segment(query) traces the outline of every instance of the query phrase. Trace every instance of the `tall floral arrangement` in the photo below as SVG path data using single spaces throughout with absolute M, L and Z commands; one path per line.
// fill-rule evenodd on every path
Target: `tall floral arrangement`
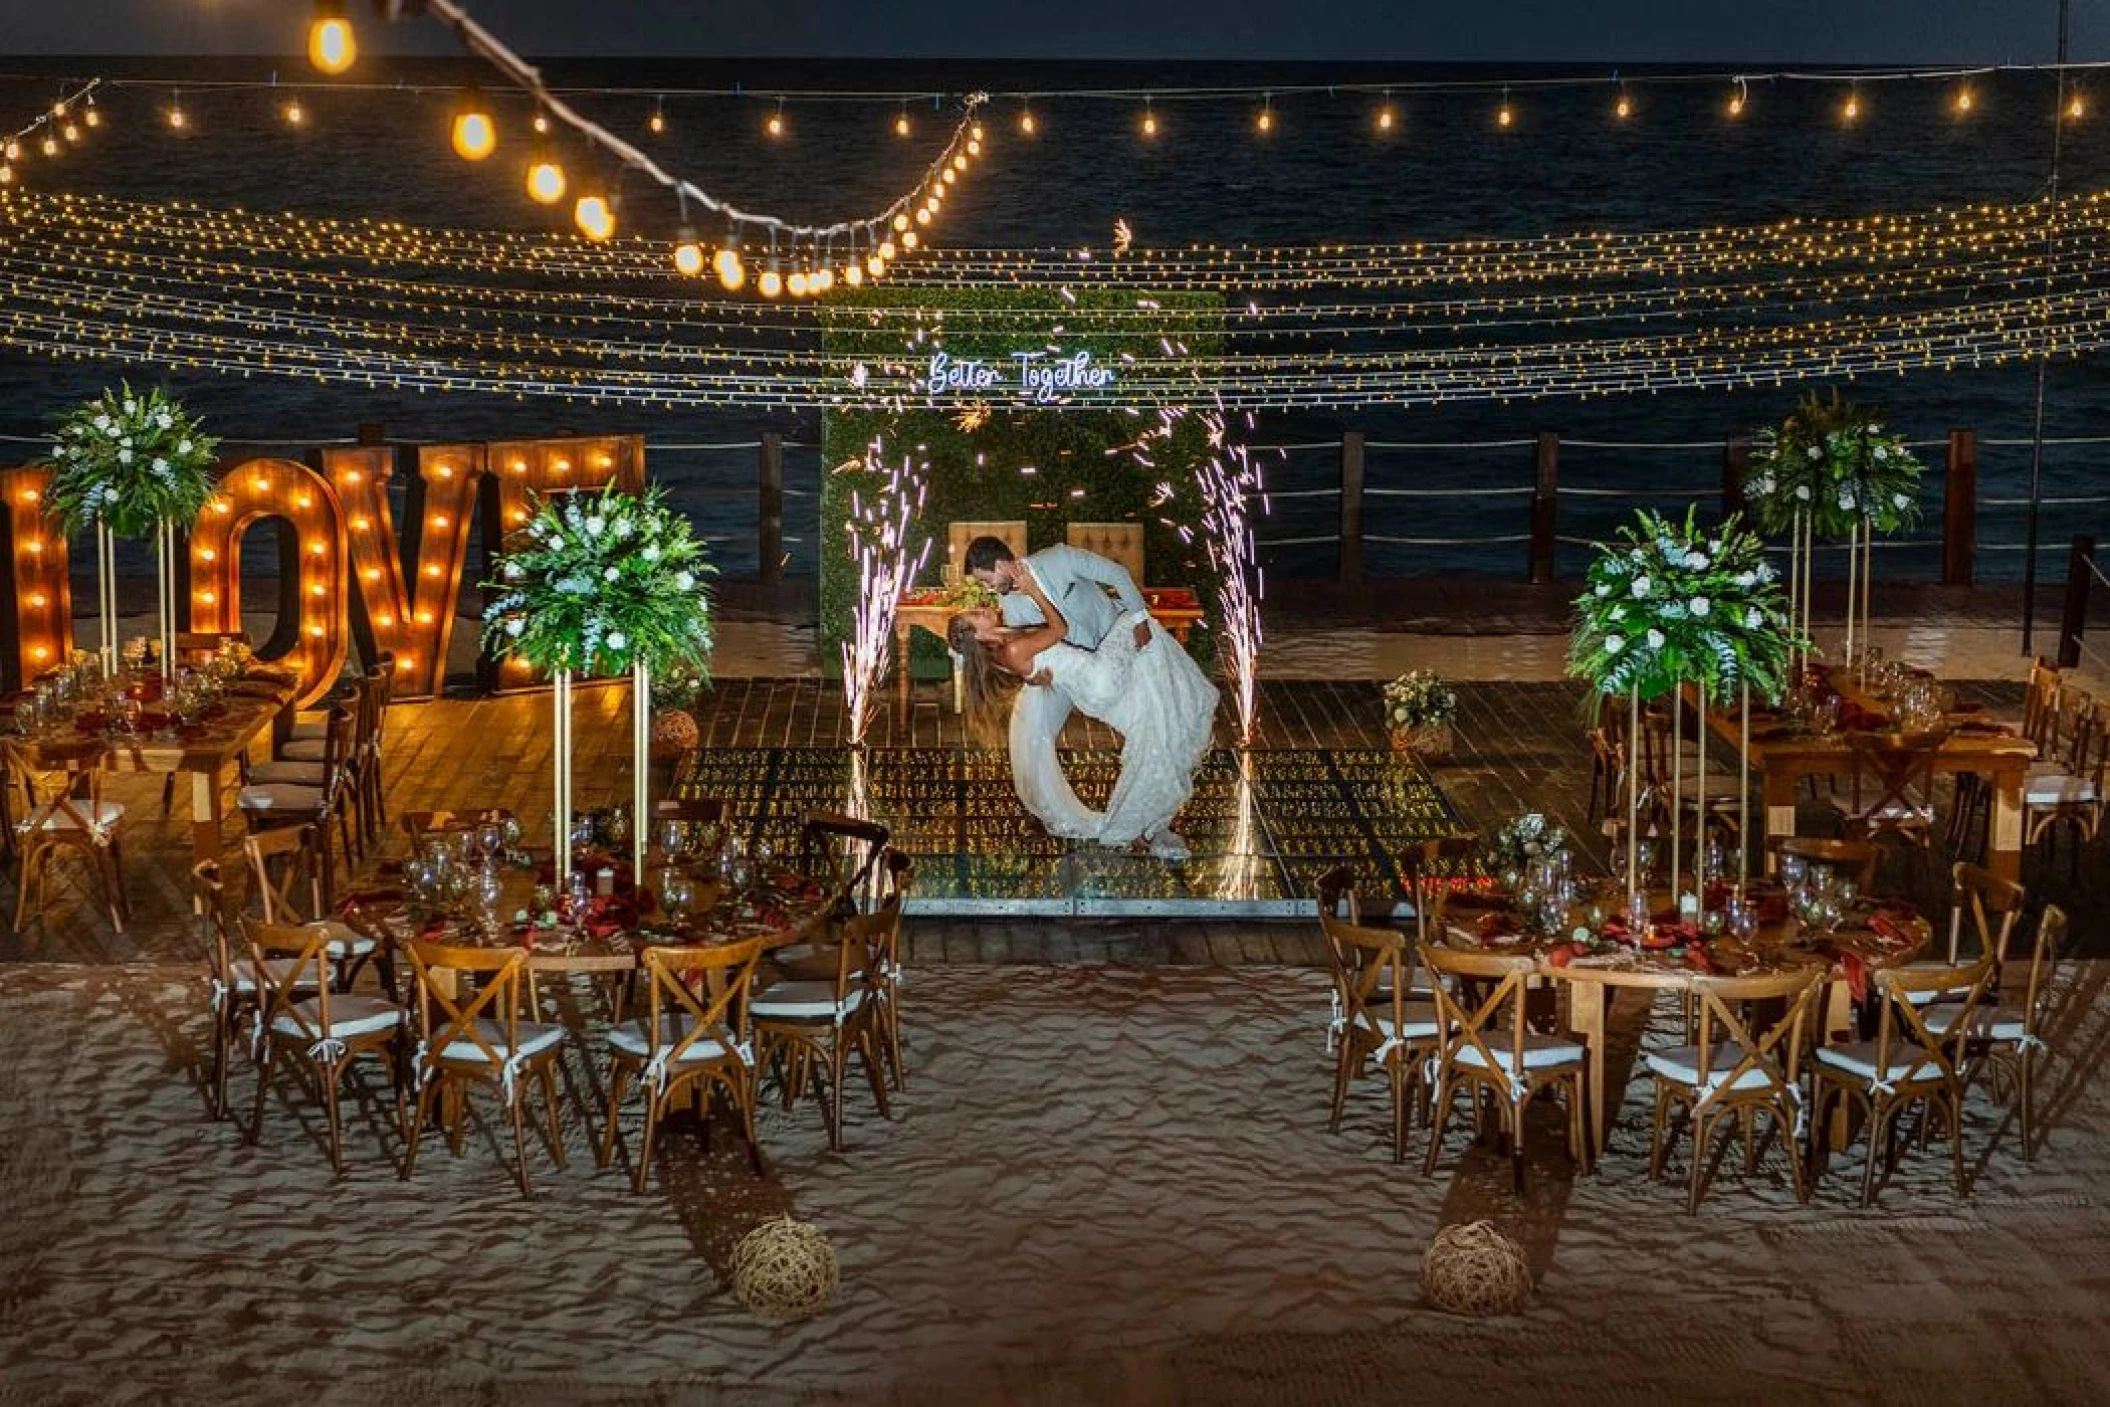
M 142 537 L 164 527 L 188 527 L 214 492 L 213 469 L 219 440 L 204 433 L 197 420 L 157 387 L 140 394 L 124 383 L 61 417 L 56 429 L 50 458 L 52 476 L 46 500 L 68 534 L 102 523 L 119 536 Z
M 1731 518 L 1711 534 L 1697 525 L 1691 509 L 1682 524 L 1643 509 L 1634 525 L 1620 529 L 1618 542 L 1604 547 L 1588 571 L 1571 643 L 1569 672 L 1605 695 L 1638 690 L 1644 698 L 1662 697 L 1685 683 L 1697 684 L 1710 698 L 1724 698 L 1746 683 L 1763 698 L 1779 696 L 1790 654 L 1799 644 L 1782 588 L 1764 558 L 1762 541 Z
M 484 613 L 484 639 L 494 654 L 518 658 L 545 673 L 615 674 L 642 664 L 657 676 L 681 667 L 706 669 L 713 643 L 711 604 L 703 579 L 714 571 L 686 519 L 670 509 L 657 487 L 637 496 L 612 484 L 599 491 L 557 494 L 534 501 L 528 522 L 509 536 L 496 581 L 483 584 L 496 593 Z
M 1818 539 L 1845 538 L 1865 523 L 1878 533 L 1892 533 L 1917 521 L 1922 464 L 1900 436 L 1885 432 L 1879 411 L 1846 401 L 1835 391 L 1828 400 L 1812 394 L 1778 427 L 1761 430 L 1755 438 L 1746 495 L 1753 520 L 1762 531 L 1776 535 L 1790 531 L 1801 513 Z

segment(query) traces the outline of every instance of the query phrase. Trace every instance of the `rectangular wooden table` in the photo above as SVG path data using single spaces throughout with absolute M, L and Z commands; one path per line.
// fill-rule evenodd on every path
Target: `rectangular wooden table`
M 224 780 L 291 704 L 296 692 L 292 681 L 247 680 L 223 697 L 220 711 L 195 729 L 163 737 L 148 733 L 129 738 L 83 734 L 70 722 L 25 742 L 24 753 L 33 764 L 49 765 L 63 755 L 79 756 L 84 746 L 99 744 L 101 768 L 112 772 L 165 774 L 186 773 L 191 777 L 192 865 L 221 858 Z
M 909 665 L 911 635 L 916 628 L 927 630 L 944 643 L 949 620 L 960 608 L 935 598 L 935 592 L 909 592 L 896 606 L 894 622 L 898 711 L 904 722 L 908 715 L 911 683 Z M 1184 648 L 1192 627 L 1205 615 L 1199 601 L 1189 592 L 1147 587 L 1143 593 L 1153 618 Z M 953 712 L 960 712 L 962 705 L 960 680 L 956 667 L 952 672 Z
M 2026 775 L 2037 754 L 2033 743 L 2019 735 L 1953 731 L 1935 752 L 1934 771 L 1948 775 L 1975 774 L 1988 778 L 1991 788 L 1991 815 L 1988 829 L 1987 868 L 2006 880 L 2020 881 L 2023 838 L 2023 805 Z M 1856 756 L 1846 734 L 1784 733 L 1752 737 L 1746 762 L 1761 774 L 1767 837 L 1795 834 L 1797 787 L 1804 777 L 1853 771 Z M 1740 721 L 1734 712 L 1707 711 L 1709 727 L 1734 750 L 1741 744 Z M 1879 712 L 1879 702 L 1849 693 L 1866 711 Z

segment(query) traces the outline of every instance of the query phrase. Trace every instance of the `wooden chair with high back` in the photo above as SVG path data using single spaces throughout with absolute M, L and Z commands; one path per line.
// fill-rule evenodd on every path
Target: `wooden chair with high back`
M 1446 906 L 1452 894 L 1461 888 L 1469 890 L 1477 887 L 1482 878 L 1480 869 L 1481 839 L 1475 832 L 1425 839 L 1402 848 L 1396 860 L 1413 906 L 1416 936 L 1426 944 L 1442 931 Z
M 2062 681 L 2058 667 L 2040 656 L 2031 664 L 2019 719 L 2019 735 L 2036 746 L 2038 760 L 2029 766 L 2030 777 L 2059 770 L 2057 738 Z M 1967 772 L 1956 775 L 1954 800 L 1944 838 L 1953 856 L 1983 853 L 1970 843 L 1980 824 L 1988 819 L 1992 792 L 1985 776 Z
M 1659 1180 L 1671 1135 L 1670 1112 L 1682 1107 L 1692 1131 L 1687 1212 L 1695 1212 L 1719 1160 L 1715 1150 L 1720 1132 L 1741 1132 L 1745 1153 L 1745 1176 L 1755 1173 L 1761 1146 L 1760 1116 L 1766 1118 L 1786 1154 L 1797 1201 L 1808 1201 L 1809 1191 L 1800 1139 L 1804 1124 L 1800 1079 L 1807 1034 L 1827 973 L 1815 966 L 1779 973 L 1742 977 L 1693 975 L 1686 986 L 1697 1007 L 1695 1038 L 1689 1045 L 1649 1052 L 1643 1059 L 1655 1085 L 1649 1177 Z M 1746 1014 L 1755 1003 L 1784 1003 L 1783 1013 L 1761 1029 Z
M 567 1166 L 556 1101 L 554 1069 L 566 1035 L 564 1026 L 522 1018 L 528 955 L 525 949 L 457 946 L 415 939 L 406 946 L 417 991 L 413 1080 L 418 1096 L 402 1176 L 412 1177 L 434 1097 L 438 1096 L 451 1150 L 458 1158 L 464 1148 L 468 1092 L 479 1085 L 497 1091 L 511 1125 L 516 1156 L 515 1177 L 523 1195 L 531 1194 L 523 1105 L 529 1080 L 541 1084 L 549 1150 L 558 1169 Z M 464 978 L 474 978 L 474 995 L 460 997 Z
M 633 1189 L 642 1194 L 649 1178 L 653 1140 L 661 1120 L 686 1097 L 696 1108 L 708 1133 L 709 1104 L 714 1093 L 722 1093 L 738 1116 L 753 1167 L 759 1176 L 763 1165 L 755 1128 L 756 1072 L 748 1011 L 753 979 L 762 952 L 760 940 L 696 947 L 649 946 L 640 954 L 648 988 L 644 1018 L 615 1024 L 609 1031 L 610 1078 L 607 1121 L 597 1157 L 604 1168 L 612 1160 L 617 1140 L 618 1117 L 627 1085 L 635 1081 L 645 1098 L 643 1129 L 633 1168 Z
M 1137 522 L 1073 522 L 1066 524 L 1066 545 L 1094 553 L 1124 568 L 1139 589 L 1145 580 L 1144 524 Z
M 884 853 L 880 867 L 883 890 L 880 912 L 887 912 L 891 904 L 892 921 L 881 925 L 872 935 L 876 945 L 873 957 L 871 989 L 880 1044 L 894 1088 L 905 1088 L 905 1067 L 903 1062 L 899 999 L 901 980 L 901 908 L 913 883 L 914 859 L 889 847 Z
M 1978 865 L 1960 861 L 1952 865 L 1952 887 L 1946 960 L 1916 960 L 1903 966 L 1923 968 L 1953 966 L 1965 959 L 1963 950 L 1967 920 L 1975 949 L 1971 956 L 1990 955 L 1995 963 L 1991 983 L 1997 991 L 2015 927 L 2027 903 L 2027 890 L 2019 883 L 2007 880 Z
M 851 901 L 860 909 L 870 907 L 878 861 L 889 840 L 889 828 L 877 822 L 835 813 L 812 813 L 803 820 L 800 839 L 800 871 Z
M 832 960 L 833 974 L 828 979 L 800 978 L 774 981 L 756 991 L 749 1006 L 755 1038 L 758 1069 L 776 1069 L 786 1109 L 790 1109 L 815 1077 L 825 1081 L 821 1094 L 831 1149 L 842 1151 L 844 1093 L 851 1054 L 862 1058 L 880 1116 L 891 1119 L 884 1067 L 883 1040 L 874 993 L 877 983 L 875 955 L 885 949 L 884 930 L 899 923 L 901 898 L 897 895 L 884 900 L 876 911 L 848 918 L 825 951 Z
M 1433 1175 L 1454 1099 L 1459 1090 L 1487 1093 L 1509 1140 L 1514 1187 L 1524 1191 L 1523 1114 L 1533 1097 L 1546 1088 L 1563 1093 L 1568 1105 L 1568 1141 L 1571 1156 L 1585 1172 L 1591 1167 L 1591 1132 L 1585 1127 L 1589 1053 L 1578 1041 L 1533 1031 L 1527 1023 L 1525 987 L 1538 968 L 1535 958 L 1453 950 L 1441 943 L 1423 944 L 1420 957 L 1430 972 L 1437 1019 L 1445 1033 L 1435 1055 L 1434 1121 L 1424 1171 Z M 1475 998 L 1464 995 L 1469 987 L 1484 994 Z
M 2106 762 L 2110 762 L 2110 718 L 2104 707 L 2091 702 L 2075 715 L 2054 769 L 2031 774 L 2025 779 L 2023 803 L 2024 846 L 2036 846 L 2052 835 L 2056 827 L 2067 826 L 2074 832 L 2073 871 L 2078 876 L 2081 845 L 2098 838 L 2104 813 Z
M 1935 819 L 1936 759 L 1949 734 L 1946 729 L 1906 734 L 1851 733 L 1846 738 L 1854 759 L 1848 796 L 1834 801 L 1845 838 L 1878 841 L 1887 836 L 1904 840 L 1920 864 L 1931 864 Z
M 352 750 L 354 717 L 342 708 L 330 710 L 327 758 L 318 768 L 319 782 L 255 780 L 265 769 L 253 769 L 252 784 L 244 787 L 237 798 L 239 808 L 253 833 L 294 824 L 315 826 L 323 900 L 327 904 L 335 895 L 335 862 L 330 841 L 330 823 L 336 821 L 344 860 L 349 868 L 353 853 L 349 807 L 349 760 Z
M 1591 781 L 1586 823 L 1598 826 L 1608 835 L 1623 822 L 1626 781 L 1626 747 L 1623 739 L 1605 725 L 1588 729 L 1587 739 L 1591 755 Z
M 1863 1174 L 1861 1205 L 1871 1204 L 1877 1184 L 1877 1166 L 1895 1162 L 1897 1125 L 1903 1113 L 1918 1105 L 1926 1118 L 1938 1112 L 1945 1118 L 1957 1196 L 1968 1195 L 1962 1139 L 1964 1037 L 1983 998 L 1992 969 L 1993 956 L 1986 952 L 1967 964 L 1930 969 L 1891 968 L 1876 971 L 1869 979 L 1880 1007 L 1876 1039 L 1817 1048 L 1811 1068 L 1813 1079 L 1811 1128 L 1823 1130 L 1831 1103 L 1844 1098 L 1865 1110 L 1868 1152 Z M 1823 1171 L 1827 1138 L 1812 1137 L 1812 1181 Z M 1929 994 L 1953 994 L 1958 998 L 1928 1013 Z
M 403 1010 L 391 1000 L 333 993 L 327 980 L 329 939 L 325 931 L 245 921 L 259 992 L 257 1091 L 247 1141 L 257 1143 L 274 1070 L 283 1062 L 304 1070 L 326 1106 L 329 1154 L 334 1172 L 344 1172 L 340 1083 L 361 1057 L 377 1058 L 389 1065 L 399 1131 L 407 1137 L 401 1038 L 403 1030 Z
M 356 814 L 361 847 L 380 838 L 382 818 L 376 797 L 371 791 L 368 773 L 378 752 L 380 717 L 391 681 L 374 668 L 357 681 L 350 704 L 354 722 L 343 760 L 346 809 Z M 277 747 L 275 762 L 251 769 L 251 783 L 275 781 L 314 786 L 327 783 L 331 741 L 327 728 L 320 737 L 290 737 Z
M 393 999 L 396 995 L 394 958 L 387 945 L 329 915 L 320 878 L 316 827 L 305 825 L 280 827 L 243 836 L 242 847 L 249 871 L 251 892 L 265 924 L 312 929 L 324 936 L 337 991 L 349 991 L 360 968 L 371 960 L 376 966 L 383 991 Z
M 208 1106 L 213 1119 L 229 1117 L 228 1086 L 232 1057 L 240 1038 L 249 1032 L 260 1007 L 262 988 L 256 976 L 255 959 L 249 955 L 245 940 L 237 938 L 240 917 L 221 878 L 219 862 L 207 860 L 192 868 L 193 911 L 209 962 L 209 1014 L 212 1025 L 212 1056 L 207 1078 Z M 291 959 L 276 959 L 275 975 L 281 983 L 300 985 Z M 312 972 L 306 992 L 314 991 Z
M 1319 917 L 1333 967 L 1338 1036 L 1332 1043 L 1335 1065 L 1328 1131 L 1339 1132 L 1350 1086 L 1372 1064 L 1386 1076 L 1391 1097 L 1393 1161 L 1404 1161 L 1408 1134 L 1416 1109 L 1426 1113 L 1428 1098 L 1424 1069 L 1441 1044 L 1442 1029 L 1435 1004 L 1412 995 L 1415 946 L 1399 931 L 1362 927 L 1337 916 L 1348 870 L 1334 870 L 1320 881 Z
M 1991 1075 L 1995 1094 L 2003 1082 L 2015 1091 L 2024 1161 L 2032 1161 L 2037 1143 L 2036 1079 L 2039 1065 L 2052 1053 L 2051 1037 L 2065 1003 L 2074 999 L 2061 965 L 2069 930 L 2068 914 L 2058 904 L 2046 904 L 2039 919 L 2025 988 L 2016 1001 L 2008 1000 L 1989 984 L 1988 1001 L 1972 1016 L 1965 1043 L 1966 1084 L 1977 1082 L 1982 1075 Z M 1938 1026 L 1945 1012 L 1938 1008 L 1930 1017 L 1930 1026 Z
M 1643 712 L 1639 746 L 1629 745 L 1629 755 L 1639 769 L 1642 804 L 1650 822 L 1666 831 L 1675 823 L 1683 834 L 1699 835 L 1710 827 L 1732 840 L 1740 832 L 1742 795 L 1733 773 L 1713 764 L 1702 777 L 1701 763 L 1706 744 L 1705 725 L 1686 719 L 1681 741 L 1670 713 L 1652 708 Z M 1624 808 L 1616 799 L 1611 810 L 1618 817 Z
M 46 882 L 51 861 L 63 849 L 77 850 L 86 858 L 101 884 L 114 931 L 121 934 L 130 911 L 123 886 L 120 828 L 126 810 L 122 804 L 102 798 L 102 743 L 85 738 L 60 747 L 48 746 L 38 758 L 32 758 L 15 739 L 0 739 L 0 759 L 4 759 L 8 786 L 18 790 L 23 810 L 14 827 L 18 843 L 17 900 L 13 926 L 20 932 L 32 916 L 41 920 L 47 909 Z
M 965 558 L 968 544 L 978 537 L 993 537 L 1003 541 L 1015 557 L 1023 558 L 1029 554 L 1027 528 L 1025 520 L 957 520 L 947 524 L 947 555 L 945 564 L 957 570 L 962 578 L 966 576 Z

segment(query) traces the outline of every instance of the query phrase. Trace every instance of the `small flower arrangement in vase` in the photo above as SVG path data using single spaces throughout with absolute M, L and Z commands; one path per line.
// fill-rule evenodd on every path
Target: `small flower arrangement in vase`
M 1552 822 L 1542 813 L 1523 813 L 1506 823 L 1485 842 L 1488 866 L 1507 888 L 1515 888 L 1522 874 L 1537 863 L 1549 860 L 1569 848 L 1569 838 L 1564 828 Z
M 1450 686 L 1431 670 L 1410 670 L 1387 684 L 1384 690 L 1387 726 L 1393 747 L 1424 761 L 1441 761 L 1451 756 L 1455 742 L 1453 728 L 1458 710 L 1458 698 Z

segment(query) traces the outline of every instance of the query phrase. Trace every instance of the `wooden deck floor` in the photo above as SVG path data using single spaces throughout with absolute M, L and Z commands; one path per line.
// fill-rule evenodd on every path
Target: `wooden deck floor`
M 1569 827 L 1586 853 L 1601 861 L 1601 843 L 1584 823 L 1589 783 L 1578 687 L 1560 683 L 1462 684 L 1458 755 L 1434 775 L 1466 822 L 1486 830 L 1525 810 L 1538 810 Z M 400 705 L 391 713 L 385 767 L 390 814 L 418 808 L 505 805 L 516 811 L 531 830 L 546 825 L 551 805 L 548 695 L 524 694 Z M 196 960 L 202 956 L 187 920 L 188 819 L 180 796 L 173 817 L 161 816 L 158 778 L 113 778 L 111 797 L 126 804 L 126 881 L 135 919 L 123 936 L 98 917 L 84 868 L 62 861 L 52 913 L 21 932 L 0 933 L 0 961 L 120 962 Z M 911 961 L 1317 962 L 1316 935 L 1301 923 L 1137 920 L 965 920 L 922 918 L 911 923 L 906 941 Z M 831 746 L 847 741 L 840 690 L 815 680 L 727 680 L 704 695 L 697 712 L 704 747 Z M 1260 741 L 1273 748 L 1382 746 L 1377 684 L 1288 681 L 1263 684 L 1260 693 Z M 628 690 L 612 685 L 578 693 L 576 795 L 582 806 L 607 805 L 629 794 Z M 2110 863 L 2098 845 L 2070 869 L 2065 858 L 2029 866 L 2032 888 L 2073 908 L 2084 951 L 2102 945 Z M 888 708 L 870 736 L 874 746 L 960 746 L 963 732 L 935 686 L 921 686 L 905 720 Z M 1064 741 L 1072 747 L 1113 745 L 1110 731 L 1079 717 Z M 1998 683 L 1965 690 L 2000 707 L 2017 706 L 2018 688 Z M 13 913 L 14 877 L 10 866 L 4 912 Z M 241 823 L 230 818 L 225 833 L 232 846 Z M 1232 741 L 1220 719 L 1219 742 Z

